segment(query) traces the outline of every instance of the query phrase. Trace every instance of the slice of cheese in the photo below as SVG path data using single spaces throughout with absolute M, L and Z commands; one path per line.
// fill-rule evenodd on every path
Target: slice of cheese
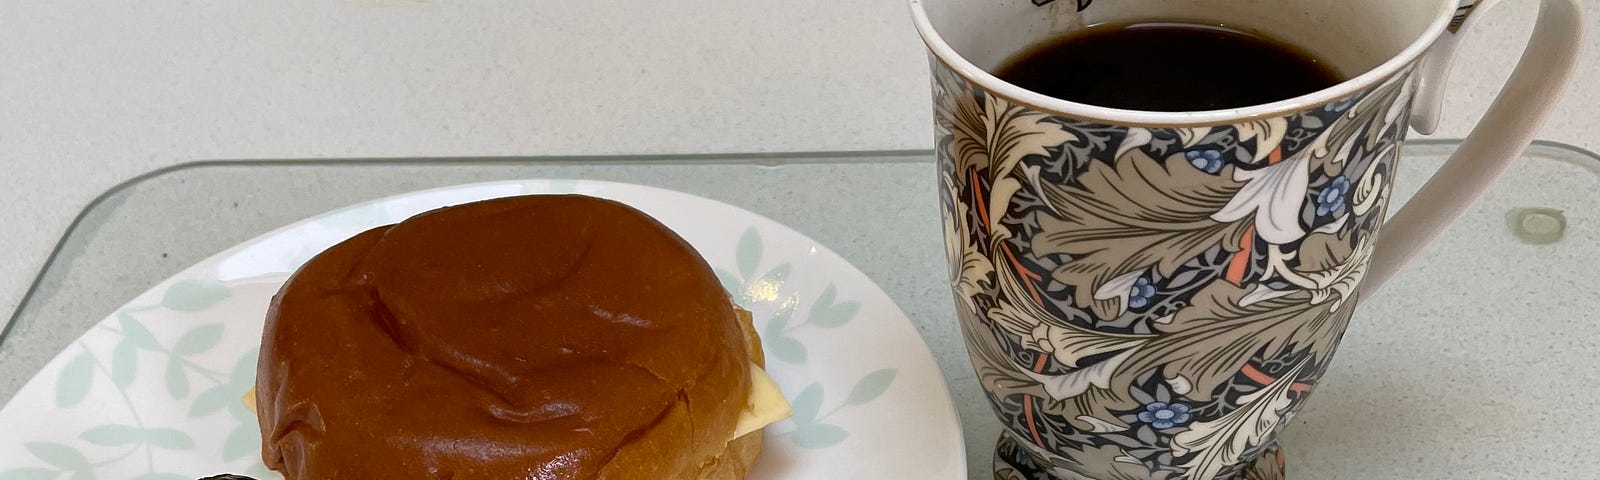
M 241 399 L 246 408 L 253 414 L 257 412 L 256 390 L 255 387 L 251 387 Z
M 751 383 L 749 396 L 746 401 L 746 405 L 737 422 L 732 438 L 738 438 L 748 433 L 762 429 L 766 426 L 788 418 L 792 413 L 792 408 L 776 384 L 761 367 L 751 364 L 750 369 Z
M 750 369 L 751 383 L 749 396 L 737 422 L 731 440 L 761 429 L 766 426 L 788 418 L 792 413 L 792 408 L 776 384 L 761 367 L 751 364 Z M 252 413 L 256 412 L 255 389 L 252 387 L 241 400 Z

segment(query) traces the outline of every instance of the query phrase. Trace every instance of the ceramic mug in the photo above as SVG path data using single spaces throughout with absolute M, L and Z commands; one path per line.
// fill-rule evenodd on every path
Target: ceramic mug
M 996 450 L 996 479 L 1166 479 L 1283 478 L 1283 460 L 1275 439 L 1313 391 L 1356 307 L 1476 199 L 1528 144 L 1573 69 L 1582 33 L 1581 9 L 1576 0 L 1544 0 L 1529 48 L 1500 96 L 1450 161 L 1384 226 L 1385 215 L 1407 125 L 1427 134 L 1438 122 L 1443 82 L 1460 35 L 1492 1 L 1422 0 L 910 0 L 915 23 L 931 53 L 940 191 L 952 285 L 969 355 L 993 408 L 1005 427 Z M 1018 88 L 989 74 L 1007 57 L 1037 42 L 1089 24 L 1180 20 L 1241 26 L 1303 47 L 1342 71 L 1363 73 L 1325 90 L 1260 106 L 1204 112 L 1140 112 L 1071 103 Z

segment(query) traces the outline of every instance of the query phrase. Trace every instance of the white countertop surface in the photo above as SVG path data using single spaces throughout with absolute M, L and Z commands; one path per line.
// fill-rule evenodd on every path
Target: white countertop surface
M 926 60 L 902 0 L 414 1 L 397 0 L 229 1 L 120 0 L 99 2 L 6 2 L 0 6 L 0 226 L 0 320 L 8 317 L 74 215 L 98 194 L 129 178 L 158 168 L 195 160 L 330 157 L 387 157 L 923 149 L 931 146 Z M 1451 96 L 1439 137 L 1466 135 L 1515 62 L 1535 13 L 1535 0 L 1507 0 L 1470 34 L 1449 86 Z M 1577 81 L 1542 132 L 1542 138 L 1600 150 L 1600 31 L 1589 36 Z M 1587 2 L 1590 19 L 1600 19 L 1600 2 Z

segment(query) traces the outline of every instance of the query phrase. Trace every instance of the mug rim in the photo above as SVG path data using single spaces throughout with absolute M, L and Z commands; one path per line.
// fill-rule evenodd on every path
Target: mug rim
M 1168 112 L 1119 109 L 1068 101 L 1033 92 L 1010 83 L 973 64 L 948 44 L 932 25 L 921 0 L 908 0 L 915 26 L 927 49 L 944 64 L 966 79 L 977 84 L 988 92 L 1038 110 L 1056 113 L 1079 119 L 1119 125 L 1177 127 L 1200 127 L 1232 124 L 1255 119 L 1286 116 L 1306 109 L 1344 99 L 1385 80 L 1410 65 L 1428 51 L 1446 29 L 1454 16 L 1457 0 L 1440 0 L 1440 12 L 1419 37 L 1399 53 L 1378 66 L 1336 85 L 1303 95 L 1269 103 L 1237 108 L 1201 111 Z

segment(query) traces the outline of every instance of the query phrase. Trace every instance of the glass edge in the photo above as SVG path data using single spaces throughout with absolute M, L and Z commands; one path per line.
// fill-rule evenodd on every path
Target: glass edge
M 472 165 L 489 166 L 531 162 L 558 163 L 583 161 L 627 165 L 682 163 L 691 164 L 742 164 L 769 166 L 842 163 L 841 159 L 878 157 L 893 163 L 917 163 L 910 158 L 932 156 L 933 150 L 905 150 L 820 151 L 816 152 L 758 152 L 691 154 L 564 155 L 517 157 L 392 157 L 370 158 L 204 160 L 185 162 L 153 170 L 122 181 L 96 196 L 78 212 L 52 248 L 0 331 L 0 347 L 4 346 L 19 322 L 22 314 L 35 296 L 44 276 L 56 262 L 64 249 L 67 240 L 78 231 L 87 215 L 115 195 L 148 180 L 185 171 L 209 168 L 313 166 L 369 166 L 415 164 L 422 161 L 429 166 L 454 165 Z M 1562 150 L 1600 162 L 1600 155 L 1590 150 L 1563 142 L 1536 140 L 1529 146 Z M 1409 141 L 1410 145 L 1439 146 L 1460 144 L 1461 139 L 1418 139 Z
M 466 165 L 471 166 L 501 166 L 532 163 L 555 163 L 600 162 L 615 165 L 716 164 L 738 164 L 760 166 L 776 166 L 827 163 L 840 163 L 843 159 L 862 158 L 876 158 L 890 163 L 915 162 L 908 158 L 932 155 L 931 149 L 888 149 L 884 150 L 858 150 L 758 152 L 646 154 L 597 154 L 518 156 L 486 156 L 301 158 L 259 159 L 216 159 L 185 162 L 151 172 L 171 173 L 180 170 L 223 167 L 339 166 L 415 165 L 428 166 Z
M 55 243 L 33 277 L 0 331 L 0 347 L 5 346 L 25 310 L 33 300 L 45 276 L 61 255 L 68 239 L 80 229 L 86 217 L 112 197 L 137 185 L 156 178 L 187 171 L 214 168 L 257 167 L 422 165 L 431 166 L 504 166 L 529 163 L 567 163 L 586 162 L 619 165 L 654 165 L 687 164 L 694 165 L 737 164 L 757 166 L 772 166 L 843 163 L 847 159 L 876 157 L 883 163 L 916 163 L 919 158 L 933 155 L 933 150 L 900 150 L 821 151 L 809 152 L 751 152 L 688 154 L 646 154 L 471 157 L 394 157 L 303 159 L 218 159 L 189 161 L 152 170 L 119 182 L 96 196 L 80 209 Z

